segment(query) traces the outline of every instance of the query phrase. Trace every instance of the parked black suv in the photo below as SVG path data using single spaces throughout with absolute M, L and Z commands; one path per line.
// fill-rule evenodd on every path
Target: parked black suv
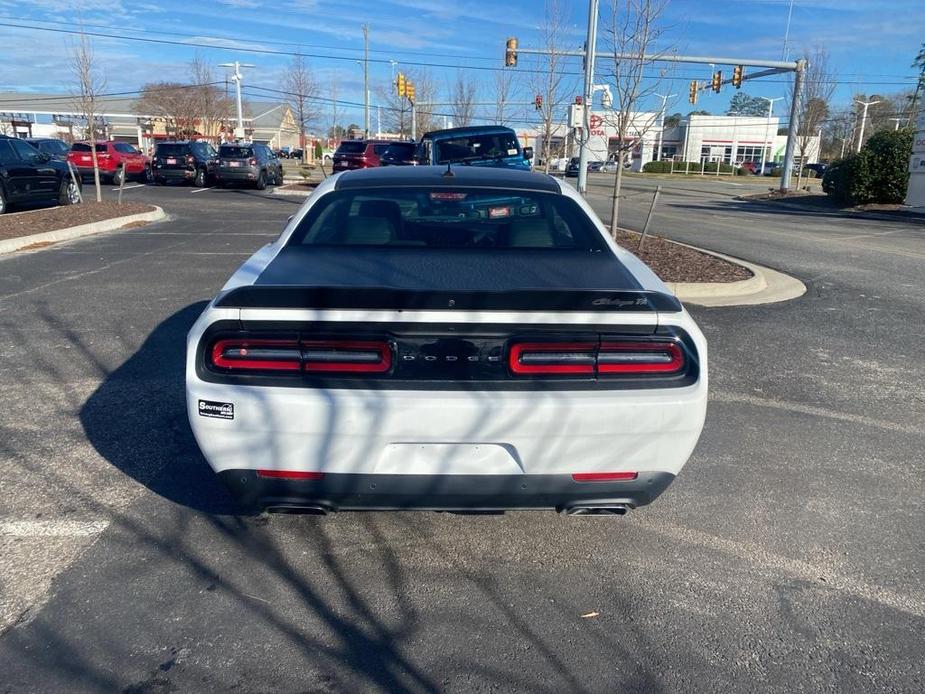
M 201 188 L 212 184 L 217 163 L 217 153 L 210 143 L 203 142 L 178 141 L 180 142 L 161 142 L 156 144 L 151 164 L 154 184 L 162 184 L 172 181 L 187 182 Z
M 70 146 L 62 140 L 54 138 L 28 138 L 24 140 L 41 152 L 48 155 L 54 159 L 65 162 L 68 160 L 68 153 L 70 150 Z
M 6 136 L 0 134 L 0 214 L 5 212 L 8 204 L 27 202 L 46 201 L 55 202 L 60 205 L 67 205 L 80 202 L 80 183 L 73 180 L 68 169 L 68 165 L 41 152 L 23 140 Z
M 253 184 L 257 190 L 264 190 L 268 185 L 281 185 L 283 181 L 283 167 L 279 159 L 267 145 L 256 143 L 240 143 L 238 144 L 224 144 L 220 146 L 218 154 L 218 164 L 215 174 L 216 182 L 222 186 L 236 182 Z

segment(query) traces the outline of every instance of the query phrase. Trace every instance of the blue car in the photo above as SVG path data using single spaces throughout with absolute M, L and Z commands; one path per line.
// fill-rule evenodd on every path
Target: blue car
M 516 135 L 512 129 L 501 126 L 471 126 L 434 131 L 425 134 L 418 147 L 417 160 L 419 164 L 428 165 L 458 164 L 487 167 L 497 167 L 530 170 L 533 151 L 530 147 L 521 147 Z

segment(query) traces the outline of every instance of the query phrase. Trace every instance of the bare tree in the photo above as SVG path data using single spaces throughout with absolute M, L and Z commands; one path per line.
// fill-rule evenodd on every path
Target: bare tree
M 71 67 L 76 86 L 74 97 L 77 109 L 87 126 L 87 133 L 90 145 L 94 174 L 94 182 L 97 202 L 101 202 L 101 190 L 99 166 L 95 143 L 96 139 L 96 120 L 99 115 L 99 103 L 101 94 L 105 91 L 105 79 L 96 62 L 93 47 L 88 37 L 82 31 L 77 42 L 71 49 Z
M 339 145 L 338 128 L 338 100 L 339 84 L 336 75 L 332 75 L 330 81 L 331 107 L 331 122 L 332 124 L 331 131 L 335 140 L 334 144 L 335 148 Z
M 540 46 L 544 53 L 539 57 L 537 67 L 531 78 L 532 91 L 540 98 L 538 113 L 541 119 L 542 155 L 545 173 L 549 173 L 553 139 L 557 128 L 556 117 L 562 117 L 575 85 L 566 79 L 565 72 L 567 58 L 562 54 L 567 49 L 564 38 L 565 18 L 560 0 L 545 0 L 544 21 L 540 28 Z
M 797 104 L 799 116 L 799 126 L 796 136 L 796 146 L 800 160 L 797 176 L 797 188 L 800 187 L 803 169 L 815 137 L 820 134 L 823 125 L 829 117 L 831 97 L 835 89 L 835 76 L 829 67 L 828 52 L 823 46 L 817 46 L 811 50 L 807 49 L 805 53 L 808 62 L 804 75 L 803 89 Z M 792 86 L 789 99 L 792 103 Z
M 656 124 L 658 114 L 637 112 L 640 104 L 658 91 L 660 79 L 653 79 L 646 74 L 659 55 L 651 50 L 659 41 L 664 31 L 660 24 L 667 0 L 612 0 L 604 31 L 608 46 L 614 57 L 603 64 L 602 71 L 614 88 L 613 107 L 603 118 L 617 131 L 617 169 L 612 192 L 610 232 L 616 236 L 619 220 L 619 206 L 624 168 L 627 154 L 642 143 L 645 135 Z
M 424 133 L 437 128 L 437 118 L 435 108 L 437 85 L 427 70 L 405 71 L 406 82 L 414 85 L 416 94 L 415 113 L 415 125 L 418 138 Z M 394 84 L 390 82 L 377 88 L 376 92 L 382 105 L 383 119 L 388 130 L 408 139 L 411 135 L 411 105 L 407 98 L 398 95 Z
M 494 73 L 494 87 L 495 107 L 494 120 L 496 125 L 507 125 L 508 121 L 508 115 L 510 112 L 511 102 L 514 98 L 514 92 L 513 73 L 506 70 L 504 71 L 498 71 Z
M 471 125 L 475 114 L 476 92 L 476 86 L 474 82 L 466 77 L 461 70 L 459 71 L 452 89 L 452 96 L 451 100 L 454 125 L 458 127 L 463 127 Z
M 190 97 L 195 115 L 199 123 L 199 132 L 208 137 L 214 137 L 223 122 L 228 118 L 232 108 L 232 101 L 214 81 L 214 75 L 211 64 L 205 59 L 197 54 L 190 63 L 190 69 L 192 81 Z
M 305 129 L 317 116 L 315 103 L 318 95 L 318 87 L 310 68 L 301 55 L 294 55 L 284 77 L 284 88 L 289 96 L 289 102 L 295 117 L 299 131 L 299 144 L 302 151 L 303 162 L 307 160 L 308 153 L 305 143 Z
M 376 87 L 377 101 L 382 109 L 382 117 L 387 132 L 395 133 L 403 137 L 410 137 L 410 104 L 406 98 L 398 95 L 394 83 L 383 85 Z
M 193 138 L 197 132 L 197 123 L 200 118 L 200 105 L 195 86 L 176 82 L 156 82 L 145 84 L 139 97 L 134 106 L 134 110 L 138 113 L 152 116 L 163 121 L 166 136 L 181 139 Z
M 408 75 L 416 90 L 415 115 L 417 137 L 420 138 L 424 133 L 440 128 L 436 111 L 436 105 L 438 91 L 437 84 L 427 69 L 421 69 Z

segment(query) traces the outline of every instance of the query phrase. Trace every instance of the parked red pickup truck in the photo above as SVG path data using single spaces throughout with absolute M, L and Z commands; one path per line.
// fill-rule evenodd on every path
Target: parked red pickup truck
M 149 176 L 150 164 L 148 157 L 143 154 L 130 144 L 116 141 L 97 141 L 95 144 L 99 169 L 102 178 L 111 182 L 115 185 L 120 185 L 123 172 L 122 166 L 124 163 L 124 176 L 133 177 L 144 181 Z M 75 166 L 80 176 L 93 176 L 93 166 L 91 146 L 90 142 L 77 142 L 72 145 L 68 157 L 68 161 Z

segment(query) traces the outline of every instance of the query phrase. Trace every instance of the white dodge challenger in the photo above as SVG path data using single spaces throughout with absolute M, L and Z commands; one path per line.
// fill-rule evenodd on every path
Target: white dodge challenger
M 573 188 L 546 175 L 497 168 L 383 167 L 339 174 L 319 185 L 275 241 L 260 249 L 238 269 L 193 326 L 188 337 L 186 379 L 189 419 L 197 442 L 212 467 L 247 509 L 310 513 L 366 509 L 416 509 L 482 511 L 547 508 L 574 515 L 620 514 L 652 501 L 671 484 L 695 447 L 703 426 L 707 400 L 707 346 L 699 329 L 680 303 L 645 264 L 613 243 L 599 219 Z

